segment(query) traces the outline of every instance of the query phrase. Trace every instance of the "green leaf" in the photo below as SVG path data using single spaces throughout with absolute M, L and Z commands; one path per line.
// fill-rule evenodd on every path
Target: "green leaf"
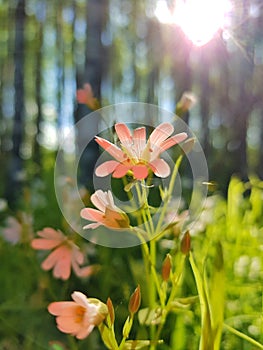
M 157 341 L 143 340 L 129 340 L 131 341 L 126 341 L 124 347 L 125 350 L 135 350 L 139 349 L 152 345 L 157 345 L 163 343 L 163 341 L 161 340 Z
M 220 344 L 224 318 L 224 304 L 225 282 L 225 277 L 223 256 L 223 252 L 221 243 L 217 241 L 215 248 L 215 254 L 213 258 L 213 271 L 210 278 L 210 283 L 206 282 L 206 293 L 208 297 L 209 307 L 210 305 L 211 325 L 214 345 L 214 349 L 220 349 Z
M 162 310 L 160 306 L 154 309 L 145 308 L 140 310 L 138 313 L 138 317 L 140 324 L 144 325 L 159 324 L 161 320 L 162 312 Z
M 199 299 L 198 296 L 191 296 L 193 297 L 183 298 L 179 298 L 171 302 L 171 311 L 175 311 L 179 309 L 185 309 L 189 308 L 192 304 L 196 303 Z

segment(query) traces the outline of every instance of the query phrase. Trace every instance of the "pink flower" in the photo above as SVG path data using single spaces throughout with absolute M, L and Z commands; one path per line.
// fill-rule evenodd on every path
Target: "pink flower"
M 22 234 L 22 225 L 13 217 L 8 217 L 7 220 L 7 227 L 6 227 L 2 229 L 2 233 L 6 241 L 11 242 L 9 243 L 15 244 L 19 242 Z
M 89 224 L 83 227 L 85 229 L 90 228 L 94 229 L 101 225 L 105 226 L 109 228 L 129 228 L 129 219 L 127 215 L 114 204 L 113 197 L 111 191 L 105 192 L 101 190 L 97 190 L 90 198 L 95 207 L 97 207 L 99 210 L 91 208 L 86 208 L 82 209 L 80 214 L 82 218 L 90 221 L 94 221 L 94 223 Z
M 98 100 L 94 97 L 91 85 L 87 83 L 85 84 L 84 85 L 84 89 L 78 89 L 77 92 L 77 101 L 82 104 L 86 104 L 91 110 L 95 110 L 100 108 Z
M 75 301 L 55 302 L 48 305 L 48 310 L 52 315 L 57 316 L 56 319 L 58 329 L 62 332 L 73 335 L 78 339 L 83 339 L 87 337 L 92 331 L 95 326 L 97 326 L 104 320 L 108 313 L 108 309 L 106 305 L 97 299 L 92 298 L 88 298 L 82 293 L 76 291 L 72 293 L 72 299 Z
M 121 148 L 102 138 L 96 136 L 95 141 L 117 160 L 113 160 L 107 161 L 98 166 L 95 172 L 97 176 L 103 177 L 113 173 L 112 177 L 119 178 L 125 176 L 130 170 L 135 178 L 139 180 L 145 179 L 148 175 L 149 171 L 153 171 L 154 174 L 159 177 L 167 177 L 170 173 L 170 169 L 168 164 L 164 160 L 159 157 L 161 153 L 165 151 L 174 145 L 186 139 L 187 138 L 187 134 L 183 132 L 170 137 L 174 130 L 172 124 L 168 123 L 162 123 L 152 132 L 147 143 L 146 140 L 146 132 L 145 127 L 142 127 L 135 129 L 132 135 L 128 127 L 122 123 L 116 123 L 115 129 L 121 143 Z
M 49 270 L 53 269 L 53 274 L 55 278 L 60 278 L 66 281 L 70 276 L 71 266 L 77 276 L 82 277 L 87 277 L 91 275 L 94 271 L 94 266 L 82 267 L 78 266 L 84 263 L 84 256 L 77 245 L 75 245 L 73 241 L 69 240 L 61 231 L 57 231 L 51 228 L 45 228 L 37 233 L 41 238 L 36 238 L 32 240 L 31 245 L 33 249 L 40 250 L 49 250 L 54 249 L 46 259 L 42 262 L 41 267 L 45 270 Z

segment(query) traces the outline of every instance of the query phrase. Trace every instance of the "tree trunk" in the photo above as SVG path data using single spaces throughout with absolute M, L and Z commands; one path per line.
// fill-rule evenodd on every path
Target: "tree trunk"
M 6 196 L 11 206 L 19 195 L 21 178 L 21 173 L 23 165 L 21 154 L 21 148 L 24 132 L 24 60 L 24 36 L 25 14 L 25 0 L 18 0 L 15 15 L 15 23 L 16 25 L 15 30 L 14 57 L 15 71 L 14 76 L 15 98 L 15 110 L 12 140 L 13 144 L 13 148 L 9 167 L 7 183 L 7 191 Z
M 85 72 L 82 78 L 79 78 L 81 72 L 78 72 L 77 82 L 79 89 L 83 84 L 88 82 L 91 86 L 94 93 L 94 96 L 100 99 L 101 95 L 101 83 L 104 69 L 105 59 L 105 49 L 102 45 L 101 39 L 101 35 L 105 25 L 108 8 L 108 0 L 89 0 L 87 4 L 87 31 L 86 54 Z M 83 153 L 79 165 L 79 181 L 92 189 L 93 173 L 94 167 L 99 155 L 99 149 L 97 144 L 95 141 L 91 141 L 86 149 Z M 95 136 L 98 132 L 98 127 L 99 119 L 95 117 L 91 119 L 87 128 L 78 128 L 78 124 L 76 124 L 78 137 L 79 147 L 85 143 L 89 138 Z M 75 115 L 75 119 L 76 123 L 86 115 L 91 112 L 85 105 L 78 105 Z

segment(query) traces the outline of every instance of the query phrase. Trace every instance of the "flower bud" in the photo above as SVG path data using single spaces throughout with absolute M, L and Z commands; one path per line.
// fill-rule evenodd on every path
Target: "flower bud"
M 110 318 L 111 322 L 111 324 L 114 324 L 115 316 L 114 308 L 112 302 L 110 298 L 108 298 L 107 301 L 107 305 Z
M 187 91 L 185 92 L 184 92 L 181 98 L 177 104 L 176 109 L 176 113 L 178 116 L 182 116 L 185 113 L 190 109 L 192 108 L 195 103 L 196 103 L 197 99 L 194 93 Z
M 195 145 L 195 140 L 194 138 L 190 138 L 184 142 L 181 146 L 182 153 L 186 155 L 192 151 Z
M 186 231 L 186 232 L 183 237 L 181 243 L 181 252 L 186 255 L 189 253 L 191 246 L 191 239 L 189 231 Z
M 135 290 L 133 294 L 131 295 L 129 303 L 129 311 L 131 314 L 135 314 L 138 310 L 140 306 L 141 302 L 141 296 L 140 287 L 138 284 L 138 286 Z
M 172 266 L 171 259 L 171 255 L 169 254 L 167 254 L 165 259 L 164 260 L 162 267 L 162 277 L 164 281 L 167 281 L 169 279 L 170 275 L 171 268 Z

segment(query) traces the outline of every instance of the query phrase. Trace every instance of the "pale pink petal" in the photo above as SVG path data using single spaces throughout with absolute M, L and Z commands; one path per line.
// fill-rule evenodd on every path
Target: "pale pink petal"
M 98 166 L 95 171 L 96 176 L 102 177 L 107 176 L 113 172 L 120 163 L 116 161 L 112 160 L 111 160 L 103 163 Z
M 83 226 L 83 229 L 95 229 L 103 224 L 101 223 L 93 223 Z
M 82 277 L 83 278 L 91 276 L 97 269 L 97 267 L 91 266 L 93 265 L 89 266 L 82 267 L 76 266 L 75 269 L 73 265 L 72 264 L 74 271 L 78 277 Z
M 174 145 L 179 143 L 183 141 L 187 138 L 187 134 L 184 132 L 177 134 L 164 141 L 160 146 L 161 148 L 161 152 L 162 152 L 168 149 Z
M 8 217 L 7 220 L 7 227 L 5 228 L 3 228 L 2 233 L 6 241 L 7 241 L 14 244 L 18 243 L 20 239 L 22 231 L 22 225 L 13 217 Z
M 101 212 L 105 212 L 106 204 L 107 206 L 107 201 L 105 197 L 105 193 L 101 190 L 97 190 L 96 192 L 91 195 L 90 199 L 94 206 L 98 208 Z
M 146 132 L 145 127 L 141 127 L 134 130 L 133 138 L 134 144 L 134 150 L 137 155 L 138 158 L 141 158 L 141 155 L 146 146 Z
M 54 248 L 61 244 L 61 241 L 59 240 L 52 240 L 41 238 L 37 238 L 32 240 L 31 245 L 32 248 L 38 250 L 49 250 Z
M 112 143 L 104 139 L 97 136 L 96 135 L 95 140 L 96 142 L 111 155 L 117 160 L 121 162 L 125 160 L 126 159 L 125 155 L 122 150 Z
M 49 270 L 53 268 L 57 262 L 59 258 L 59 254 L 57 253 L 57 249 L 55 250 L 49 254 L 47 258 L 43 261 L 41 265 L 42 269 L 47 270 Z
M 106 195 L 107 197 L 107 206 L 114 210 L 118 210 L 117 211 L 121 209 L 117 208 L 115 204 L 114 203 L 112 192 L 109 189 Z
M 43 238 L 54 240 L 58 240 L 62 241 L 65 237 L 62 233 L 61 231 L 53 229 L 54 228 L 47 227 L 42 230 L 37 232 L 38 236 L 42 237 Z
M 155 159 L 149 164 L 151 167 L 155 175 L 159 177 L 166 177 L 170 175 L 170 168 L 168 164 L 162 159 Z
M 131 168 L 123 164 L 119 164 L 116 168 L 112 176 L 115 178 L 121 178 L 127 174 L 127 173 L 130 169 Z
M 172 134 L 174 130 L 174 128 L 172 124 L 165 122 L 167 123 L 163 123 L 156 127 L 149 137 L 149 142 L 150 140 L 151 145 L 155 145 L 158 146 Z
M 72 299 L 79 305 L 85 308 L 89 307 L 89 303 L 86 295 L 78 291 L 74 291 L 71 295 Z
M 80 264 L 80 265 L 84 263 L 84 255 L 76 245 L 73 245 L 72 250 L 72 264 L 75 260 L 76 262 L 76 263 Z
M 92 331 L 94 329 L 94 325 L 90 325 L 86 328 L 81 328 L 79 332 L 77 333 L 76 334 L 76 338 L 81 340 L 82 339 L 86 338 Z
M 48 312 L 55 316 L 61 315 L 70 316 L 74 316 L 76 313 L 76 307 L 77 307 L 76 303 L 72 301 L 67 301 L 63 302 L 59 301 L 61 302 L 53 302 L 48 305 Z
M 104 215 L 101 211 L 91 208 L 85 208 L 81 210 L 80 215 L 83 218 L 87 220 L 92 221 L 101 222 L 103 219 Z
M 119 139 L 123 145 L 123 146 L 127 148 L 131 146 L 132 144 L 132 136 L 129 129 L 125 124 L 121 123 L 117 123 L 115 126 L 115 129 L 117 134 L 119 138 Z
M 70 334 L 76 335 L 77 333 L 81 328 L 81 323 L 76 322 L 75 320 L 76 314 L 75 317 L 70 317 L 58 316 L 56 319 L 58 329 L 62 332 Z
M 139 180 L 145 179 L 148 175 L 148 168 L 144 165 L 136 165 L 132 167 L 133 174 L 134 178 L 138 179 Z
M 66 246 L 62 246 L 58 248 L 55 250 L 60 251 L 56 253 L 59 254 L 59 258 L 57 261 L 57 262 L 54 267 L 53 272 L 54 277 L 64 279 L 62 280 L 66 280 L 70 277 L 71 269 L 71 260 L 72 252 L 70 248 Z

